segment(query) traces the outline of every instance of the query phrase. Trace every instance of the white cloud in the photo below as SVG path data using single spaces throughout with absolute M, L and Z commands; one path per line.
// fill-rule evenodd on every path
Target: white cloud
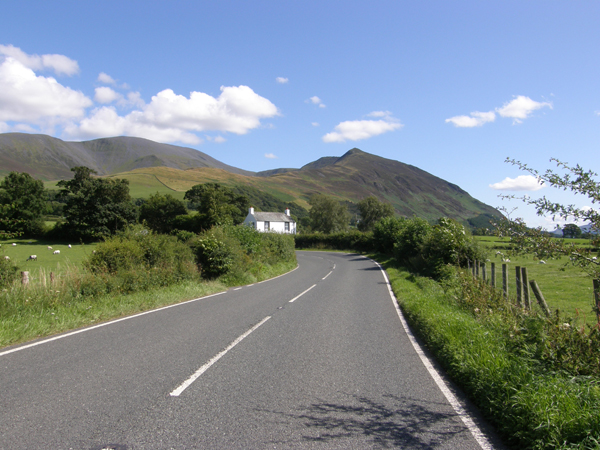
M 109 75 L 103 72 L 101 72 L 98 76 L 97 81 L 98 81 L 105 84 L 112 84 L 112 85 L 116 84 L 116 80 L 115 80 Z
M 344 142 L 348 140 L 355 141 L 365 139 L 402 128 L 403 126 L 400 122 L 392 118 L 390 113 L 385 120 L 366 120 L 346 121 L 342 122 L 335 127 L 333 132 L 329 133 L 322 137 L 323 142 L 329 143 L 334 142 Z
M 281 84 L 285 84 L 289 82 L 289 79 L 284 77 L 277 77 L 276 80 L 277 83 Z
M 470 114 L 470 116 L 456 116 L 445 120 L 446 123 L 450 122 L 456 127 L 465 127 L 467 128 L 481 126 L 486 123 L 495 121 L 496 117 L 494 111 L 486 112 L 481 112 L 475 111 Z
M 5 133 L 10 131 L 10 128 L 8 124 L 4 122 L 0 122 L 0 133 Z
M 11 45 L 0 45 L 0 54 L 12 58 L 20 63 L 24 66 L 32 70 L 51 69 L 58 75 L 73 75 L 79 73 L 79 67 L 77 61 L 71 59 L 63 55 L 56 54 L 36 55 L 28 55 L 19 48 Z
M 600 116 L 600 110 L 596 111 L 595 110 L 595 114 L 599 116 Z
M 24 122 L 49 127 L 67 120 L 82 118 L 85 114 L 85 109 L 92 105 L 92 101 L 82 93 L 71 89 L 60 84 L 52 77 L 37 76 L 33 70 L 14 58 L 9 56 L 0 62 L 0 121 L 7 121 Z
M 536 191 L 546 186 L 544 184 L 540 184 L 538 180 L 535 176 L 529 175 L 521 175 L 514 179 L 508 177 L 500 182 L 488 185 L 493 189 L 498 190 L 521 191 Z
M 326 106 L 327 105 L 323 104 L 321 99 L 317 96 L 314 96 L 310 98 L 305 102 L 309 102 L 315 105 L 317 105 L 321 108 L 325 108 Z
M 553 107 L 551 102 L 537 102 L 527 97 L 519 95 L 516 98 L 509 102 L 504 104 L 504 106 L 495 110 L 503 117 L 513 118 L 515 123 L 521 123 L 523 119 L 527 119 L 533 111 L 546 107 L 552 108 Z
M 495 111 L 502 117 L 509 118 L 513 118 L 513 123 L 522 123 L 522 121 L 530 116 L 533 111 L 546 107 L 552 108 L 552 102 L 537 102 L 525 96 L 518 96 L 511 101 L 504 104 L 503 107 L 487 112 L 482 112 L 476 111 L 466 115 L 455 116 L 445 120 L 446 123 L 451 123 L 456 127 L 470 128 L 477 127 L 489 122 L 494 122 L 496 117 Z
M 122 95 L 118 93 L 109 87 L 99 87 L 95 89 L 95 93 L 94 100 L 97 102 L 104 104 L 108 104 L 114 102 L 114 101 L 122 98 Z
M 265 158 L 272 159 L 278 159 L 278 157 L 272 153 L 267 153 L 263 156 L 265 156 Z
M 138 136 L 162 142 L 181 142 L 189 144 L 196 144 L 202 142 L 193 132 L 206 131 L 215 131 L 230 132 L 242 135 L 261 125 L 260 119 L 277 116 L 279 112 L 274 104 L 267 99 L 260 96 L 247 86 L 221 87 L 221 95 L 216 98 L 201 92 L 192 92 L 189 98 L 176 94 L 170 89 L 166 89 L 153 96 L 151 102 L 124 116 L 119 116 L 113 107 L 104 107 L 94 110 L 91 115 L 80 122 L 79 126 L 70 127 L 66 132 L 74 137 L 96 137 L 122 135 Z
M 312 122 L 311 125 L 315 127 L 317 127 L 321 125 L 317 122 Z

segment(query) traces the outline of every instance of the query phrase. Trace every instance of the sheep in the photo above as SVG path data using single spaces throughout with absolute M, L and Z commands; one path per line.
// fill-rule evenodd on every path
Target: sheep
M 68 248 L 72 248 L 71 243 L 70 245 L 69 243 Z
M 10 257 L 8 256 L 4 256 L 4 259 L 8 261 L 9 259 L 10 261 Z
M 49 249 L 47 250 L 52 250 L 52 247 L 50 246 L 46 247 Z
M 540 259 L 539 264 L 545 264 L 547 263 L 543 260 L 541 260 Z
M 33 260 L 33 261 L 37 261 L 37 255 L 30 255 L 27 259 L 26 261 Z
M 60 254 L 60 250 L 56 250 L 52 253 L 55 254 Z
M 12 243 L 12 246 L 16 246 L 17 244 L 16 243 Z

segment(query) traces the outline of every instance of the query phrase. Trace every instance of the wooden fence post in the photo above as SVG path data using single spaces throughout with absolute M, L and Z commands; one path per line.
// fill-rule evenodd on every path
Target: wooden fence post
M 522 291 L 524 306 L 527 310 L 531 310 L 530 292 L 529 289 L 528 276 L 527 269 L 526 267 L 522 267 L 521 271 L 522 287 Z
M 494 289 L 496 286 L 496 270 L 495 263 L 493 262 L 491 262 L 491 285 Z
M 55 277 L 53 272 L 50 272 L 50 278 L 51 284 L 54 284 Z
M 27 286 L 29 283 L 29 273 L 28 271 L 25 271 L 21 272 L 21 279 L 22 285 Z
M 547 317 L 551 317 L 551 313 L 549 308 L 544 298 L 540 289 L 535 280 L 531 280 L 530 283 L 529 283 L 536 298 L 540 306 Z
M 503 263 L 505 264 L 502 264 L 502 274 L 503 290 L 503 294 L 505 298 L 508 298 L 508 275 L 507 264 Z
M 521 273 L 521 269 L 520 265 L 515 267 L 516 285 L 516 300 L 517 304 L 519 307 L 523 307 L 522 300 L 522 288 Z
M 481 265 L 481 268 L 482 278 L 485 283 L 487 280 L 487 269 L 486 264 L 484 261 Z
M 597 313 L 598 322 L 600 325 L 600 279 L 594 279 L 593 282 L 593 287 Z
M 475 268 L 477 264 L 477 262 L 475 259 L 473 262 L 473 265 L 471 269 L 472 269 L 472 276 L 475 277 L 476 275 L 476 270 Z
M 475 266 L 476 274 L 475 273 L 476 278 L 479 278 L 480 272 L 480 263 L 477 259 L 475 262 Z

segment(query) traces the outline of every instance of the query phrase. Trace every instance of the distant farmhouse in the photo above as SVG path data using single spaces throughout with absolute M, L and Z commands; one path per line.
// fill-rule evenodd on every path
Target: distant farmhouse
M 285 213 L 269 212 L 255 212 L 253 207 L 250 206 L 248 215 L 244 221 L 244 225 L 250 226 L 261 232 L 273 232 L 289 234 L 296 234 L 296 222 L 291 218 L 289 209 L 285 209 Z

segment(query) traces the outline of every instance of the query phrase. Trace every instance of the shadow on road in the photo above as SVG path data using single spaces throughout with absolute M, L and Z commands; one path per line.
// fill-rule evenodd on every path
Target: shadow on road
M 470 434 L 454 413 L 440 412 L 445 406 L 383 394 L 381 402 L 361 396 L 351 395 L 347 403 L 329 402 L 325 401 L 298 408 L 298 413 L 278 413 L 282 416 L 286 416 L 290 422 L 300 421 L 306 429 L 301 439 L 307 443 L 328 443 L 334 446 L 347 442 L 367 442 L 376 448 L 447 449 L 459 448 L 467 440 L 473 440 Z

